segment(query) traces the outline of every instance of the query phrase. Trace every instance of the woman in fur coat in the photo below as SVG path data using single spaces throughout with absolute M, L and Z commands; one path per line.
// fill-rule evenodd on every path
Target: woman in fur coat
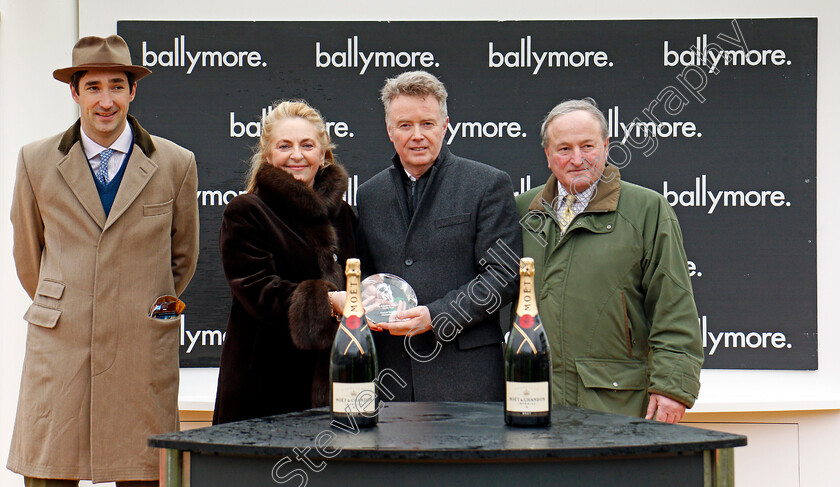
M 344 296 L 344 270 L 345 260 L 355 254 L 354 239 L 355 215 L 342 198 L 347 188 L 347 173 L 334 159 L 330 139 L 319 112 L 302 101 L 283 101 L 264 118 L 259 147 L 252 160 L 246 194 L 233 198 L 224 212 L 220 237 L 220 246 L 224 272 L 232 293 L 232 305 L 222 352 L 213 424 L 223 423 L 325 406 L 329 399 L 329 353 L 338 324 L 332 312 L 340 312 Z

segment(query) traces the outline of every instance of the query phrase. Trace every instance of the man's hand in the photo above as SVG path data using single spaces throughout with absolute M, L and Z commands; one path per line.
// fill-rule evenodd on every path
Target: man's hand
M 405 335 L 415 335 L 427 332 L 432 330 L 430 312 L 426 306 L 418 306 L 407 310 L 396 313 L 394 318 L 405 321 L 399 321 L 377 324 L 382 330 L 386 330 L 392 335 L 404 336 Z
M 651 393 L 650 399 L 646 414 L 645 419 L 654 419 L 661 422 L 672 423 L 676 423 L 682 420 L 685 412 L 686 406 L 679 402 L 662 395 Z

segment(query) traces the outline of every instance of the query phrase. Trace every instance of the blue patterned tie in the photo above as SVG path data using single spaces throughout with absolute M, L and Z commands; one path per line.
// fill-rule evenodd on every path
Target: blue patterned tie
M 114 151 L 113 149 L 105 149 L 100 154 L 100 165 L 96 173 L 97 179 L 103 184 L 107 184 L 108 180 L 108 162 L 110 158 Z

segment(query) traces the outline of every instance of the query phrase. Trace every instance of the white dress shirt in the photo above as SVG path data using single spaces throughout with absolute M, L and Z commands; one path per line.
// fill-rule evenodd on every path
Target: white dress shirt
M 127 122 L 121 135 L 112 143 L 110 147 L 104 147 L 91 139 L 84 131 L 84 129 L 81 130 L 81 139 L 83 148 L 94 174 L 96 174 L 101 164 L 100 153 L 109 148 L 114 150 L 108 162 L 108 182 L 112 181 L 121 168 L 126 155 L 129 151 L 133 142 L 133 134 Z

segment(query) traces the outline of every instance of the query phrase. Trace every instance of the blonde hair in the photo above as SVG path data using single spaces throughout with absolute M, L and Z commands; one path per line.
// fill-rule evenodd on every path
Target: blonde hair
M 253 193 L 256 189 L 256 177 L 262 166 L 269 163 L 269 155 L 271 151 L 271 133 L 278 123 L 289 118 L 301 118 L 312 123 L 316 131 L 320 148 L 325 151 L 324 166 L 328 166 L 337 162 L 333 152 L 335 148 L 328 133 L 322 116 L 319 111 L 303 100 L 284 100 L 274 103 L 272 110 L 262 119 L 262 127 L 259 145 L 254 148 L 254 153 L 250 160 L 250 166 L 246 176 L 246 192 Z

